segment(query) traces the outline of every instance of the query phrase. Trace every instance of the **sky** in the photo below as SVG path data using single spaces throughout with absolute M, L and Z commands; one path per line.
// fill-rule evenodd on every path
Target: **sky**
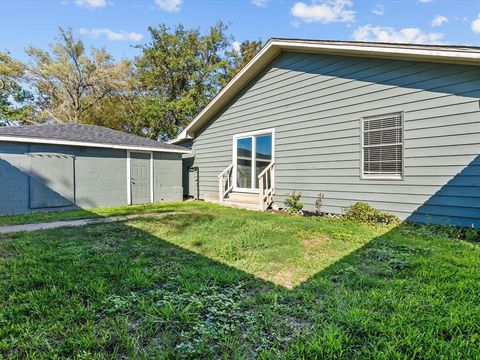
M 373 41 L 465 45 L 480 46 L 480 0 L 305 0 L 299 1 L 275 0 L 62 0 L 0 0 L 0 51 L 8 51 L 15 58 L 26 62 L 25 48 L 31 45 L 45 49 L 55 40 L 59 27 L 70 28 L 87 46 L 105 47 L 118 59 L 125 57 L 131 58 L 140 53 L 135 46 L 149 42 L 148 27 L 163 24 L 172 27 L 179 23 L 204 31 L 220 20 L 229 24 L 229 32 L 237 41 L 250 40 L 267 40 L 272 37 L 304 38 L 311 39 Z

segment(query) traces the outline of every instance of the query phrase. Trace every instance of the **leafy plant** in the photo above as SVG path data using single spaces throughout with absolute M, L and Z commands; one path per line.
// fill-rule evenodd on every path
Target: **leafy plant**
M 366 203 L 358 202 L 353 205 L 347 208 L 345 211 L 344 217 L 350 220 L 362 223 L 373 224 L 378 223 L 390 225 L 399 224 L 400 220 L 395 215 L 385 212 L 378 210 Z
M 301 214 L 301 210 L 303 209 L 304 204 L 300 201 L 301 197 L 301 193 L 297 193 L 294 191 L 290 194 L 288 194 L 284 202 L 288 212 L 292 214 Z
M 321 213 L 321 209 L 323 205 L 324 199 L 324 195 L 323 193 L 319 193 L 315 202 L 315 211 L 317 215 Z

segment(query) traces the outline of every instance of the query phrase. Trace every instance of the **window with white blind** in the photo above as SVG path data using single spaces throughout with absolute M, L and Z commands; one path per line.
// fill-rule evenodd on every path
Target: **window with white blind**
M 362 130 L 362 178 L 384 178 L 403 179 L 403 118 L 401 113 L 381 116 L 363 118 L 361 122 Z

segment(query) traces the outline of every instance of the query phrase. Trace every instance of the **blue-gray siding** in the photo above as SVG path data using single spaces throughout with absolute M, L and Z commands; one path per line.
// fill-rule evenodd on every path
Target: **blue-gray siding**
M 182 173 L 182 155 L 177 153 L 154 153 L 154 202 L 177 201 L 183 200 Z
M 404 219 L 480 226 L 480 67 L 471 66 L 295 53 L 284 53 L 278 57 L 209 122 L 196 136 L 193 147 L 196 166 L 200 167 L 200 196 L 217 193 L 217 175 L 232 162 L 232 136 L 239 133 L 274 128 L 276 133 L 275 153 L 276 165 L 276 202 L 281 204 L 286 194 L 294 190 L 301 191 L 307 209 L 312 209 L 319 191 L 325 195 L 323 212 L 341 213 L 345 207 L 359 201 L 365 201 L 380 209 L 393 212 Z M 403 180 L 368 180 L 360 178 L 360 118 L 403 111 L 405 126 L 405 175 Z
M 118 150 L 112 149 L 4 142 L 0 142 L 0 214 L 28 213 L 34 211 L 101 207 L 123 205 L 127 205 L 127 169 L 126 150 Z M 181 184 L 182 180 L 182 160 L 180 154 L 170 153 L 154 153 L 154 202 L 171 201 L 180 201 L 183 197 Z M 65 171 L 66 166 L 50 166 L 56 162 L 55 155 L 64 163 L 65 155 L 69 156 L 73 163 L 73 176 L 69 179 L 69 171 Z M 71 205 L 56 207 L 50 207 L 32 206 L 32 195 L 38 197 L 39 204 L 45 203 L 40 196 L 48 197 L 48 201 L 52 206 L 71 203 Z M 40 161 L 40 165 L 47 164 L 49 169 L 37 170 Z M 52 158 L 42 158 L 40 154 L 49 154 Z M 33 156 L 36 164 L 33 169 L 31 165 Z M 36 188 L 32 189 L 32 183 Z

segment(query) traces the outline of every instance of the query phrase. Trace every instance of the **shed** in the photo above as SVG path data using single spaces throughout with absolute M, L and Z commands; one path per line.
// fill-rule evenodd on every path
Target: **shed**
M 69 124 L 8 127 L 0 127 L 0 214 L 14 214 L 67 209 L 103 207 L 182 200 L 183 196 L 182 181 L 182 154 L 189 153 L 188 149 L 98 126 Z

